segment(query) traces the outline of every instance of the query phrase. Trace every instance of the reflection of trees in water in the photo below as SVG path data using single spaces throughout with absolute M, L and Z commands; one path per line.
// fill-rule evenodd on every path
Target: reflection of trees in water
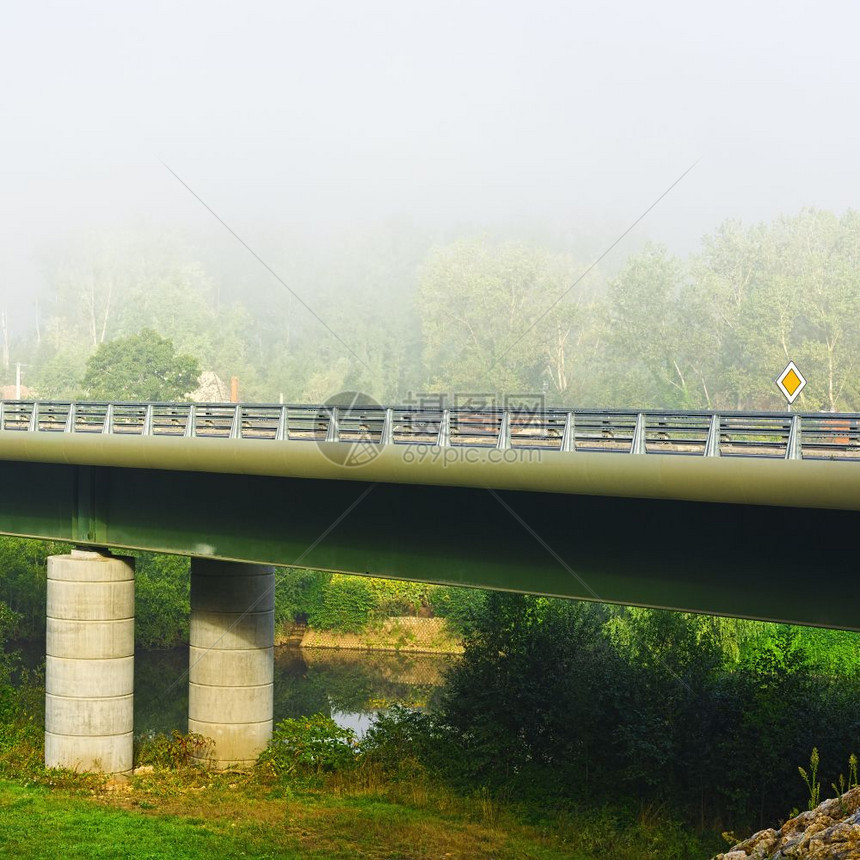
M 324 649 L 301 649 L 301 655 L 308 666 L 335 669 L 342 671 L 365 671 L 387 681 L 407 685 L 440 687 L 444 682 L 445 671 L 451 664 L 452 657 L 447 655 L 401 652 L 384 652 Z
M 274 695 L 274 719 L 278 720 L 321 712 L 329 715 L 332 709 L 345 712 L 362 712 L 380 709 L 395 703 L 432 708 L 438 704 L 446 670 L 457 658 L 442 655 L 412 654 L 282 647 L 275 650 Z M 137 652 L 135 662 L 135 732 L 154 731 L 168 733 L 174 729 L 187 732 L 188 706 L 188 648 L 184 647 L 162 651 Z
M 445 670 L 453 658 L 437 655 L 315 649 L 282 648 L 276 651 L 275 689 L 275 720 L 319 712 L 329 713 L 330 709 L 356 712 L 374 710 L 398 703 L 431 708 L 438 703 Z

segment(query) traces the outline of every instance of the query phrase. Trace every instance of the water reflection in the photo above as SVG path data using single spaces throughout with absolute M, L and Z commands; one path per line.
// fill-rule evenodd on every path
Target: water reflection
M 376 712 L 396 703 L 422 709 L 431 709 L 438 704 L 445 672 L 456 657 L 431 654 L 417 654 L 280 647 L 275 650 L 274 693 L 274 718 L 276 722 L 285 718 L 321 713 L 329 714 L 340 725 L 354 730 L 359 737 L 370 727 Z M 169 732 L 175 729 L 186 732 L 188 711 L 188 647 L 165 651 L 137 652 L 135 663 L 135 731 Z

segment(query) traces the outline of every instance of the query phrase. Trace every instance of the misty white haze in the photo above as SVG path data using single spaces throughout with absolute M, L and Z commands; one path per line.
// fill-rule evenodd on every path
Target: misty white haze
M 254 302 L 282 305 L 285 291 L 161 164 L 169 165 L 313 306 L 320 285 L 291 269 L 288 245 L 312 241 L 319 255 L 336 259 L 348 237 L 381 225 L 410 225 L 446 242 L 483 234 L 528 240 L 541 237 L 574 254 L 583 266 L 599 254 L 694 162 L 698 164 L 612 253 L 605 268 L 616 272 L 647 238 L 685 255 L 728 217 L 754 224 L 814 206 L 840 214 L 858 204 L 858 110 L 860 6 L 853 2 L 683 3 L 462 2 L 156 3 L 139 6 L 96 2 L 8 3 L 0 36 L 2 135 L 0 139 L 0 305 L 7 308 L 13 333 L 34 329 L 34 297 L 44 289 L 56 256 L 81 236 L 118 228 L 176 231 L 203 248 L 210 275 L 229 296 L 242 296 L 243 284 L 257 284 Z

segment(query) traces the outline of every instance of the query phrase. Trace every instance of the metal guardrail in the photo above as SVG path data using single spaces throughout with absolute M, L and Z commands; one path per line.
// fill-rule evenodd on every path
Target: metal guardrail
M 0 432 L 59 433 L 303 441 L 492 448 L 701 456 L 860 460 L 860 413 L 825 414 L 811 413 L 630 411 L 616 410 L 418 409 L 401 407 L 164 403 L 116 403 L 33 401 L 0 401 Z

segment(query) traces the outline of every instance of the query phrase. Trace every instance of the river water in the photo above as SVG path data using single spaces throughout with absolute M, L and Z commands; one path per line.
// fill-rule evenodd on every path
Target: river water
M 283 646 L 275 649 L 274 676 L 274 720 L 322 713 L 330 716 L 341 726 L 353 729 L 359 737 L 367 730 L 377 712 L 395 703 L 422 709 L 431 709 L 438 703 L 445 670 L 457 658 L 433 654 L 413 654 L 325 649 L 305 649 Z M 165 651 L 137 652 L 135 662 L 135 732 L 169 732 L 175 729 L 187 731 L 188 707 L 188 648 L 184 647 Z
M 377 713 L 393 704 L 400 704 L 419 709 L 432 709 L 438 704 L 446 671 L 459 657 L 446 655 L 327 649 L 280 646 L 275 648 L 274 673 L 274 720 L 322 713 L 331 717 L 341 726 L 353 729 L 359 737 L 368 729 Z M 188 646 L 168 650 L 138 651 L 135 655 L 135 733 L 187 731 L 188 709 Z M 44 642 L 10 642 L 10 650 L 18 651 L 27 668 L 44 667 Z

